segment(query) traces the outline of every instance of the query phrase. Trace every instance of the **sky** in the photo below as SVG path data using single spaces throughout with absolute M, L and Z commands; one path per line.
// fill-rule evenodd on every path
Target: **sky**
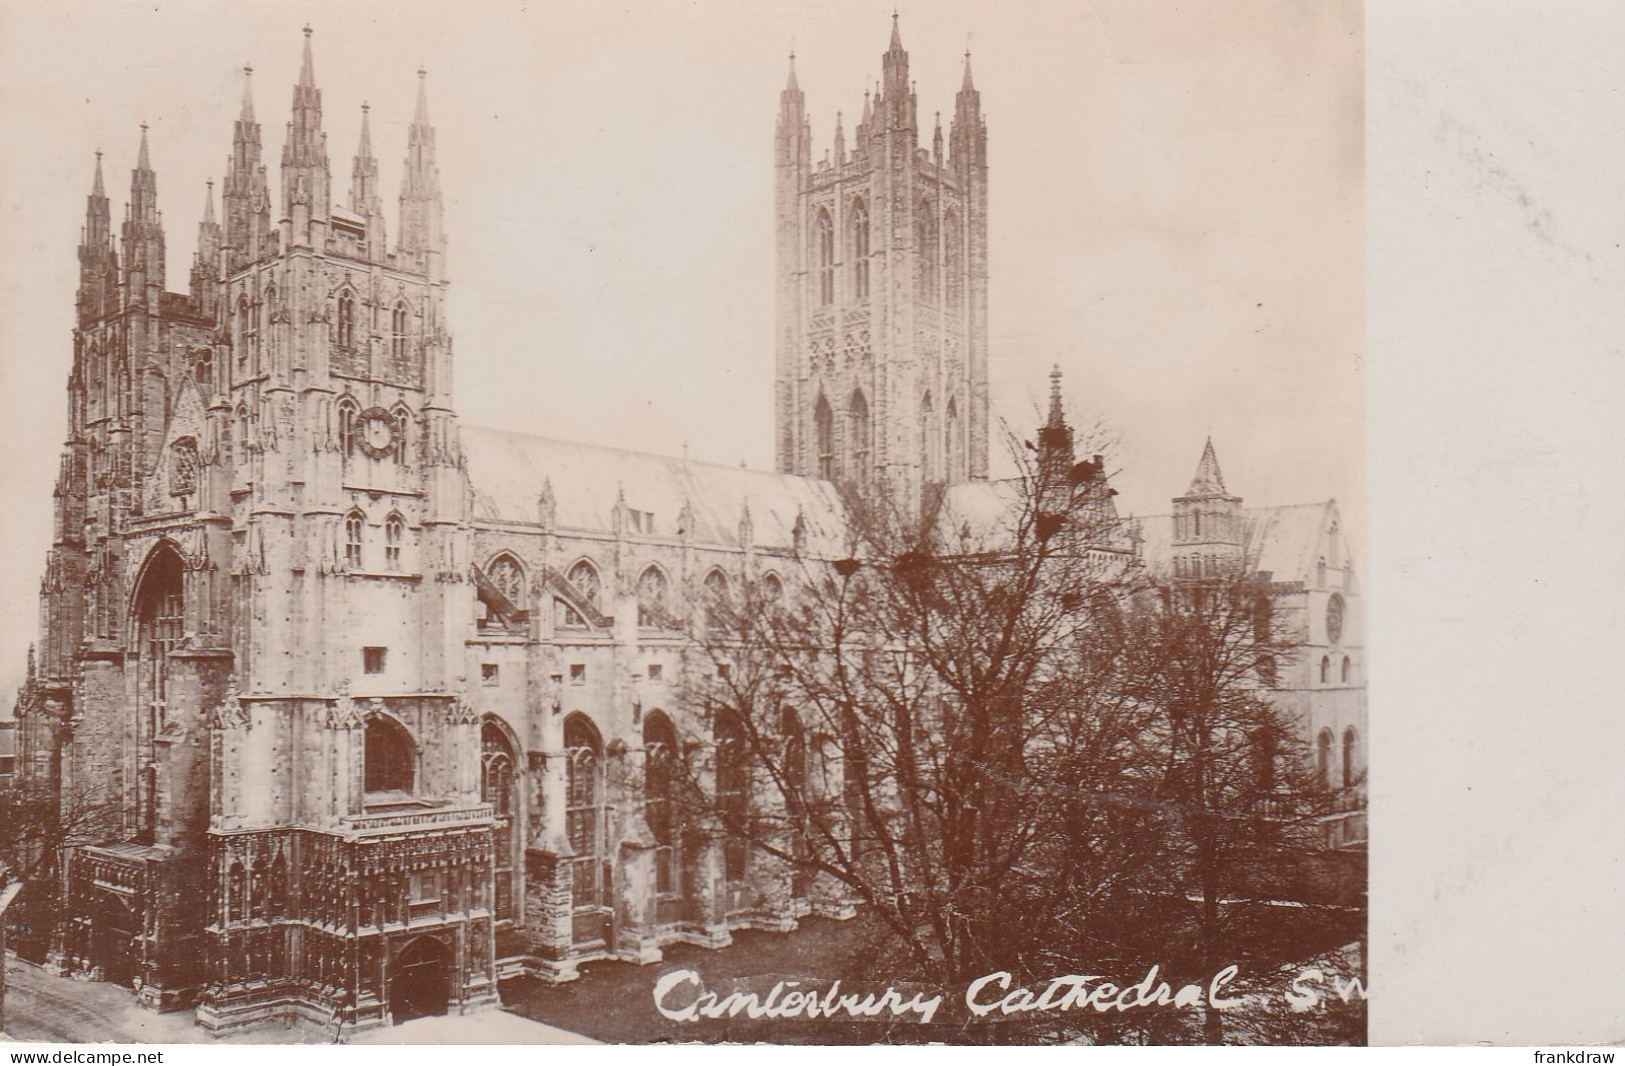
M 15 562 L 0 571 L 0 698 L 8 705 L 37 625 L 37 588 L 51 534 L 51 495 L 65 426 L 78 241 L 96 150 L 101 148 L 117 228 L 144 121 L 168 237 L 169 289 L 184 291 L 208 180 L 220 181 L 249 63 L 273 194 L 305 22 L 310 22 L 336 199 L 345 195 L 365 100 L 391 223 L 419 66 L 425 67 L 446 205 L 458 413 L 467 422 L 765 469 L 772 464 L 772 130 L 792 48 L 818 146 L 829 144 L 838 109 L 853 127 L 891 32 L 891 2 L 759 0 L 429 3 L 418 0 L 167 2 L 5 0 L 0 18 L 0 386 L 6 416 L 0 542 Z M 1187 485 L 1210 434 L 1231 491 L 1253 506 L 1338 499 L 1359 559 L 1365 511 L 1363 328 L 1363 35 L 1359 2 L 1108 0 L 1030 3 L 911 0 L 897 7 L 927 143 L 933 111 L 951 112 L 968 47 L 990 135 L 990 381 L 994 417 L 1029 435 L 1058 363 L 1074 423 L 1105 426 L 1121 511 L 1160 515 Z

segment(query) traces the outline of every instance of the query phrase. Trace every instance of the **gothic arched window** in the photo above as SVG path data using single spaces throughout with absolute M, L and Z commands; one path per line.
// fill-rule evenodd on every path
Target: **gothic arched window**
M 601 609 L 601 582 L 598 572 L 590 561 L 583 559 L 572 566 L 566 577 L 586 603 L 596 609 Z
M 848 439 L 851 461 L 849 468 L 850 475 L 859 480 L 866 480 L 868 475 L 872 438 L 869 408 L 867 401 L 861 389 L 855 389 L 851 396 L 848 407 Z
M 815 440 L 819 476 L 827 480 L 833 480 L 836 474 L 833 412 L 826 398 L 821 393 L 815 406 L 814 418 Z
M 393 442 L 394 458 L 397 463 L 404 464 L 409 453 L 408 444 L 411 425 L 411 412 L 404 404 L 398 404 L 391 410 L 391 418 L 394 429 Z
M 385 554 L 386 570 L 401 571 L 402 547 L 405 531 L 405 519 L 398 513 L 391 513 L 385 521 Z
M 1320 683 L 1325 684 L 1330 683 L 1330 660 L 1329 656 L 1323 656 L 1320 662 Z
M 184 634 L 184 564 L 178 551 L 167 541 L 152 551 L 142 571 L 134 602 L 135 643 L 139 714 L 143 715 L 148 735 L 155 735 L 165 727 L 169 692 L 170 654 L 179 644 Z M 137 807 L 137 828 L 144 841 L 150 843 L 155 836 L 157 827 L 157 798 L 153 779 L 142 775 Z
M 1351 682 L 1352 670 L 1352 666 L 1350 657 L 1344 656 L 1341 663 L 1341 682 L 1345 684 Z
M 406 357 L 408 348 L 408 323 L 409 313 L 407 307 L 404 303 L 397 303 L 394 307 L 391 314 L 391 351 L 393 356 L 398 359 Z
M 769 573 L 763 579 L 761 585 L 762 599 L 768 604 L 777 604 L 782 601 L 784 593 L 783 585 L 781 580 L 775 573 Z
M 598 731 L 585 716 L 577 712 L 565 720 L 563 738 L 567 758 L 566 803 L 566 825 L 568 840 L 573 856 L 570 860 L 573 904 L 577 909 L 598 907 L 602 902 L 602 879 L 601 875 L 603 803 L 601 755 L 602 749 Z
M 1333 734 L 1329 728 L 1323 728 L 1320 732 L 1317 739 L 1317 782 L 1320 788 L 1329 788 L 1331 761 L 1331 752 L 1334 742 Z
M 345 557 L 347 570 L 360 570 L 363 562 L 363 540 L 365 525 L 365 517 L 358 511 L 353 511 L 345 518 Z
M 643 571 L 638 580 L 637 589 L 639 625 L 645 628 L 651 628 L 660 625 L 660 617 L 665 612 L 668 582 L 664 574 L 658 567 L 651 565 Z
M 356 301 L 353 293 L 347 290 L 340 294 L 338 301 L 336 330 L 338 347 L 345 349 L 354 348 L 356 343 Z
M 947 480 L 956 480 L 962 478 L 965 472 L 961 468 L 961 434 L 956 399 L 950 398 L 946 410 L 944 424 L 944 448 L 946 475 Z
M 525 610 L 526 595 L 524 570 L 520 563 L 512 555 L 505 552 L 494 559 L 485 568 L 486 574 L 492 583 L 519 611 Z
M 715 782 L 717 809 L 724 829 L 724 874 L 729 883 L 745 879 L 748 857 L 748 823 L 750 807 L 748 753 L 747 740 L 744 727 L 736 712 L 723 708 L 716 715 L 714 728 L 715 750 Z
M 518 836 L 516 829 L 519 814 L 518 797 L 515 781 L 517 756 L 506 732 L 494 720 L 487 718 L 481 729 L 481 800 L 492 807 L 496 819 L 495 850 L 496 917 L 499 921 L 518 918 L 514 872 L 517 868 Z
M 827 209 L 821 209 L 817 217 L 816 226 L 819 302 L 820 306 L 828 306 L 834 303 L 834 227 Z
M 663 895 L 677 893 L 677 791 L 679 784 L 679 768 L 676 732 L 669 718 L 661 710 L 653 710 L 645 718 L 643 728 L 644 754 L 644 789 L 646 822 L 655 841 L 655 872 L 656 892 Z
M 852 238 L 851 242 L 853 294 L 856 299 L 867 299 L 869 295 L 869 263 L 871 232 L 869 215 L 863 198 L 856 198 L 852 205 Z
M 703 583 L 704 589 L 705 611 L 706 623 L 708 627 L 717 627 L 724 624 L 726 617 L 726 610 L 730 594 L 729 582 L 725 574 L 719 569 L 712 569 L 705 578 Z
M 338 409 L 339 424 L 338 428 L 340 453 L 346 458 L 350 457 L 356 447 L 358 436 L 359 407 L 349 396 L 339 400 Z
M 369 793 L 395 791 L 411 793 L 415 780 L 415 744 L 404 726 L 394 719 L 384 715 L 373 714 L 366 718 L 364 740 L 364 790 Z
M 1344 730 L 1342 752 L 1342 784 L 1345 788 L 1354 786 L 1357 770 L 1356 750 L 1357 740 L 1357 734 L 1355 728 L 1351 726 Z
M 937 225 L 932 202 L 924 198 L 919 205 L 916 221 L 917 282 L 916 293 L 920 300 L 929 303 L 936 303 L 938 284 L 938 264 Z

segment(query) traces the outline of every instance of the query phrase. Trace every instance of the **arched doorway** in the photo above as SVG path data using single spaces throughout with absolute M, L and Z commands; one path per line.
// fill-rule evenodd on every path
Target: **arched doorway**
M 104 979 L 115 984 L 129 987 L 139 971 L 135 942 L 140 930 L 139 918 L 125 902 L 115 895 L 103 893 L 91 928 L 93 965 L 101 969 Z
M 451 974 L 450 951 L 442 941 L 430 936 L 422 936 L 412 942 L 400 953 L 395 962 L 389 988 L 389 1006 L 395 1022 L 399 1023 L 421 1017 L 445 1014 L 449 1003 Z

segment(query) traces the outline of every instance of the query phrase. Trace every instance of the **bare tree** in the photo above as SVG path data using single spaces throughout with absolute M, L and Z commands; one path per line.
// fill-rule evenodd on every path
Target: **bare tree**
M 48 945 L 49 935 L 57 916 L 59 888 L 58 869 L 65 848 L 104 841 L 116 831 L 119 813 L 100 790 L 89 789 L 63 797 L 52 783 L 18 782 L 0 788 L 0 866 L 9 866 L 12 877 L 26 886 L 6 918 L 18 935 L 11 942 L 19 953 L 39 961 Z
M 1268 581 L 1240 564 L 1222 575 L 1176 583 L 1137 598 L 1123 645 L 1123 672 L 1128 696 L 1155 715 L 1150 737 L 1158 766 L 1159 798 L 1176 816 L 1169 837 L 1168 880 L 1176 889 L 1174 902 L 1195 901 L 1198 956 L 1209 974 L 1238 961 L 1247 937 L 1237 930 L 1258 907 L 1298 896 L 1308 857 L 1322 850 L 1321 821 L 1333 808 L 1332 794 L 1312 769 L 1299 722 L 1269 695 L 1277 674 L 1293 655 L 1295 640 L 1274 612 Z M 1208 1005 L 1203 1040 L 1215 1044 L 1222 1039 L 1222 1013 Z M 1166 915 L 1179 921 L 1177 904 Z
M 1145 813 L 1131 806 L 1103 809 L 1085 834 L 1098 862 L 1072 862 L 1058 887 L 1053 861 L 1061 853 L 1079 854 L 1080 825 L 1069 820 L 1078 791 L 1109 794 L 1137 755 L 1139 712 L 1110 684 L 1121 627 L 1119 602 L 1132 575 L 1100 461 L 1076 463 L 1046 442 L 1011 481 L 977 488 L 974 501 L 937 493 L 914 513 L 875 495 L 847 495 L 848 557 L 805 561 L 800 586 L 774 603 L 755 585 L 710 606 L 696 637 L 706 668 L 692 672 L 690 698 L 710 713 L 717 742 L 712 762 L 693 775 L 693 801 L 732 847 L 771 856 L 792 871 L 799 888 L 841 894 L 885 923 L 922 974 L 953 982 L 1044 956 L 1073 915 L 1132 874 L 1144 835 L 1131 831 Z

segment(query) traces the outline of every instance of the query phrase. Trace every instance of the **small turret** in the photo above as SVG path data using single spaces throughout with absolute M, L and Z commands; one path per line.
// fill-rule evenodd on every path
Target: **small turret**
M 426 70 L 420 68 L 415 115 L 408 129 L 408 152 L 405 164 L 405 174 L 400 193 L 400 251 L 407 256 L 423 256 L 427 258 L 426 271 L 433 277 L 438 277 L 443 265 L 441 261 L 444 255 L 443 212 L 435 152 L 435 131 L 428 117 L 426 94 Z
M 127 206 L 122 238 L 125 297 L 130 304 L 141 304 L 156 309 L 165 286 L 165 243 L 161 215 L 157 206 L 157 177 L 150 164 L 146 123 L 142 123 L 137 165 L 132 172 L 130 200 Z
M 301 71 L 293 93 L 292 117 L 288 124 L 282 159 L 283 218 L 290 247 L 323 247 L 330 210 L 330 174 L 325 135 L 321 128 L 322 108 L 320 91 L 315 85 L 311 38 L 314 31 L 307 25 L 304 29 L 304 43 Z
M 77 303 L 79 324 L 83 326 L 109 312 L 114 305 L 117 286 L 117 257 L 113 249 L 110 220 L 110 204 L 105 192 L 102 170 L 102 153 L 97 150 L 92 192 L 87 197 L 86 219 L 79 248 L 80 278 Z
M 225 173 L 222 191 L 223 239 L 225 251 L 225 272 L 230 273 L 260 258 L 268 250 L 270 226 L 270 200 L 265 166 L 261 161 L 261 128 L 255 117 L 252 96 L 252 66 L 245 66 L 243 97 L 239 116 L 234 124 L 233 147 Z
M 1227 492 L 1212 441 L 1209 437 L 1189 487 L 1183 496 L 1174 498 L 1173 537 L 1175 576 L 1182 578 L 1207 578 L 1232 573 L 1242 560 L 1244 535 L 1241 499 Z
M 381 260 L 387 246 L 385 238 L 385 219 L 379 192 L 378 163 L 373 154 L 370 139 L 370 106 L 363 101 L 360 140 L 353 163 L 350 196 L 350 209 L 365 220 L 369 256 Z
M 216 318 L 219 301 L 219 282 L 221 275 L 221 251 L 223 247 L 223 236 L 221 226 L 217 221 L 214 206 L 214 183 L 211 178 L 206 184 L 207 190 L 203 218 L 199 225 L 198 244 L 191 273 L 190 292 L 201 314 Z

